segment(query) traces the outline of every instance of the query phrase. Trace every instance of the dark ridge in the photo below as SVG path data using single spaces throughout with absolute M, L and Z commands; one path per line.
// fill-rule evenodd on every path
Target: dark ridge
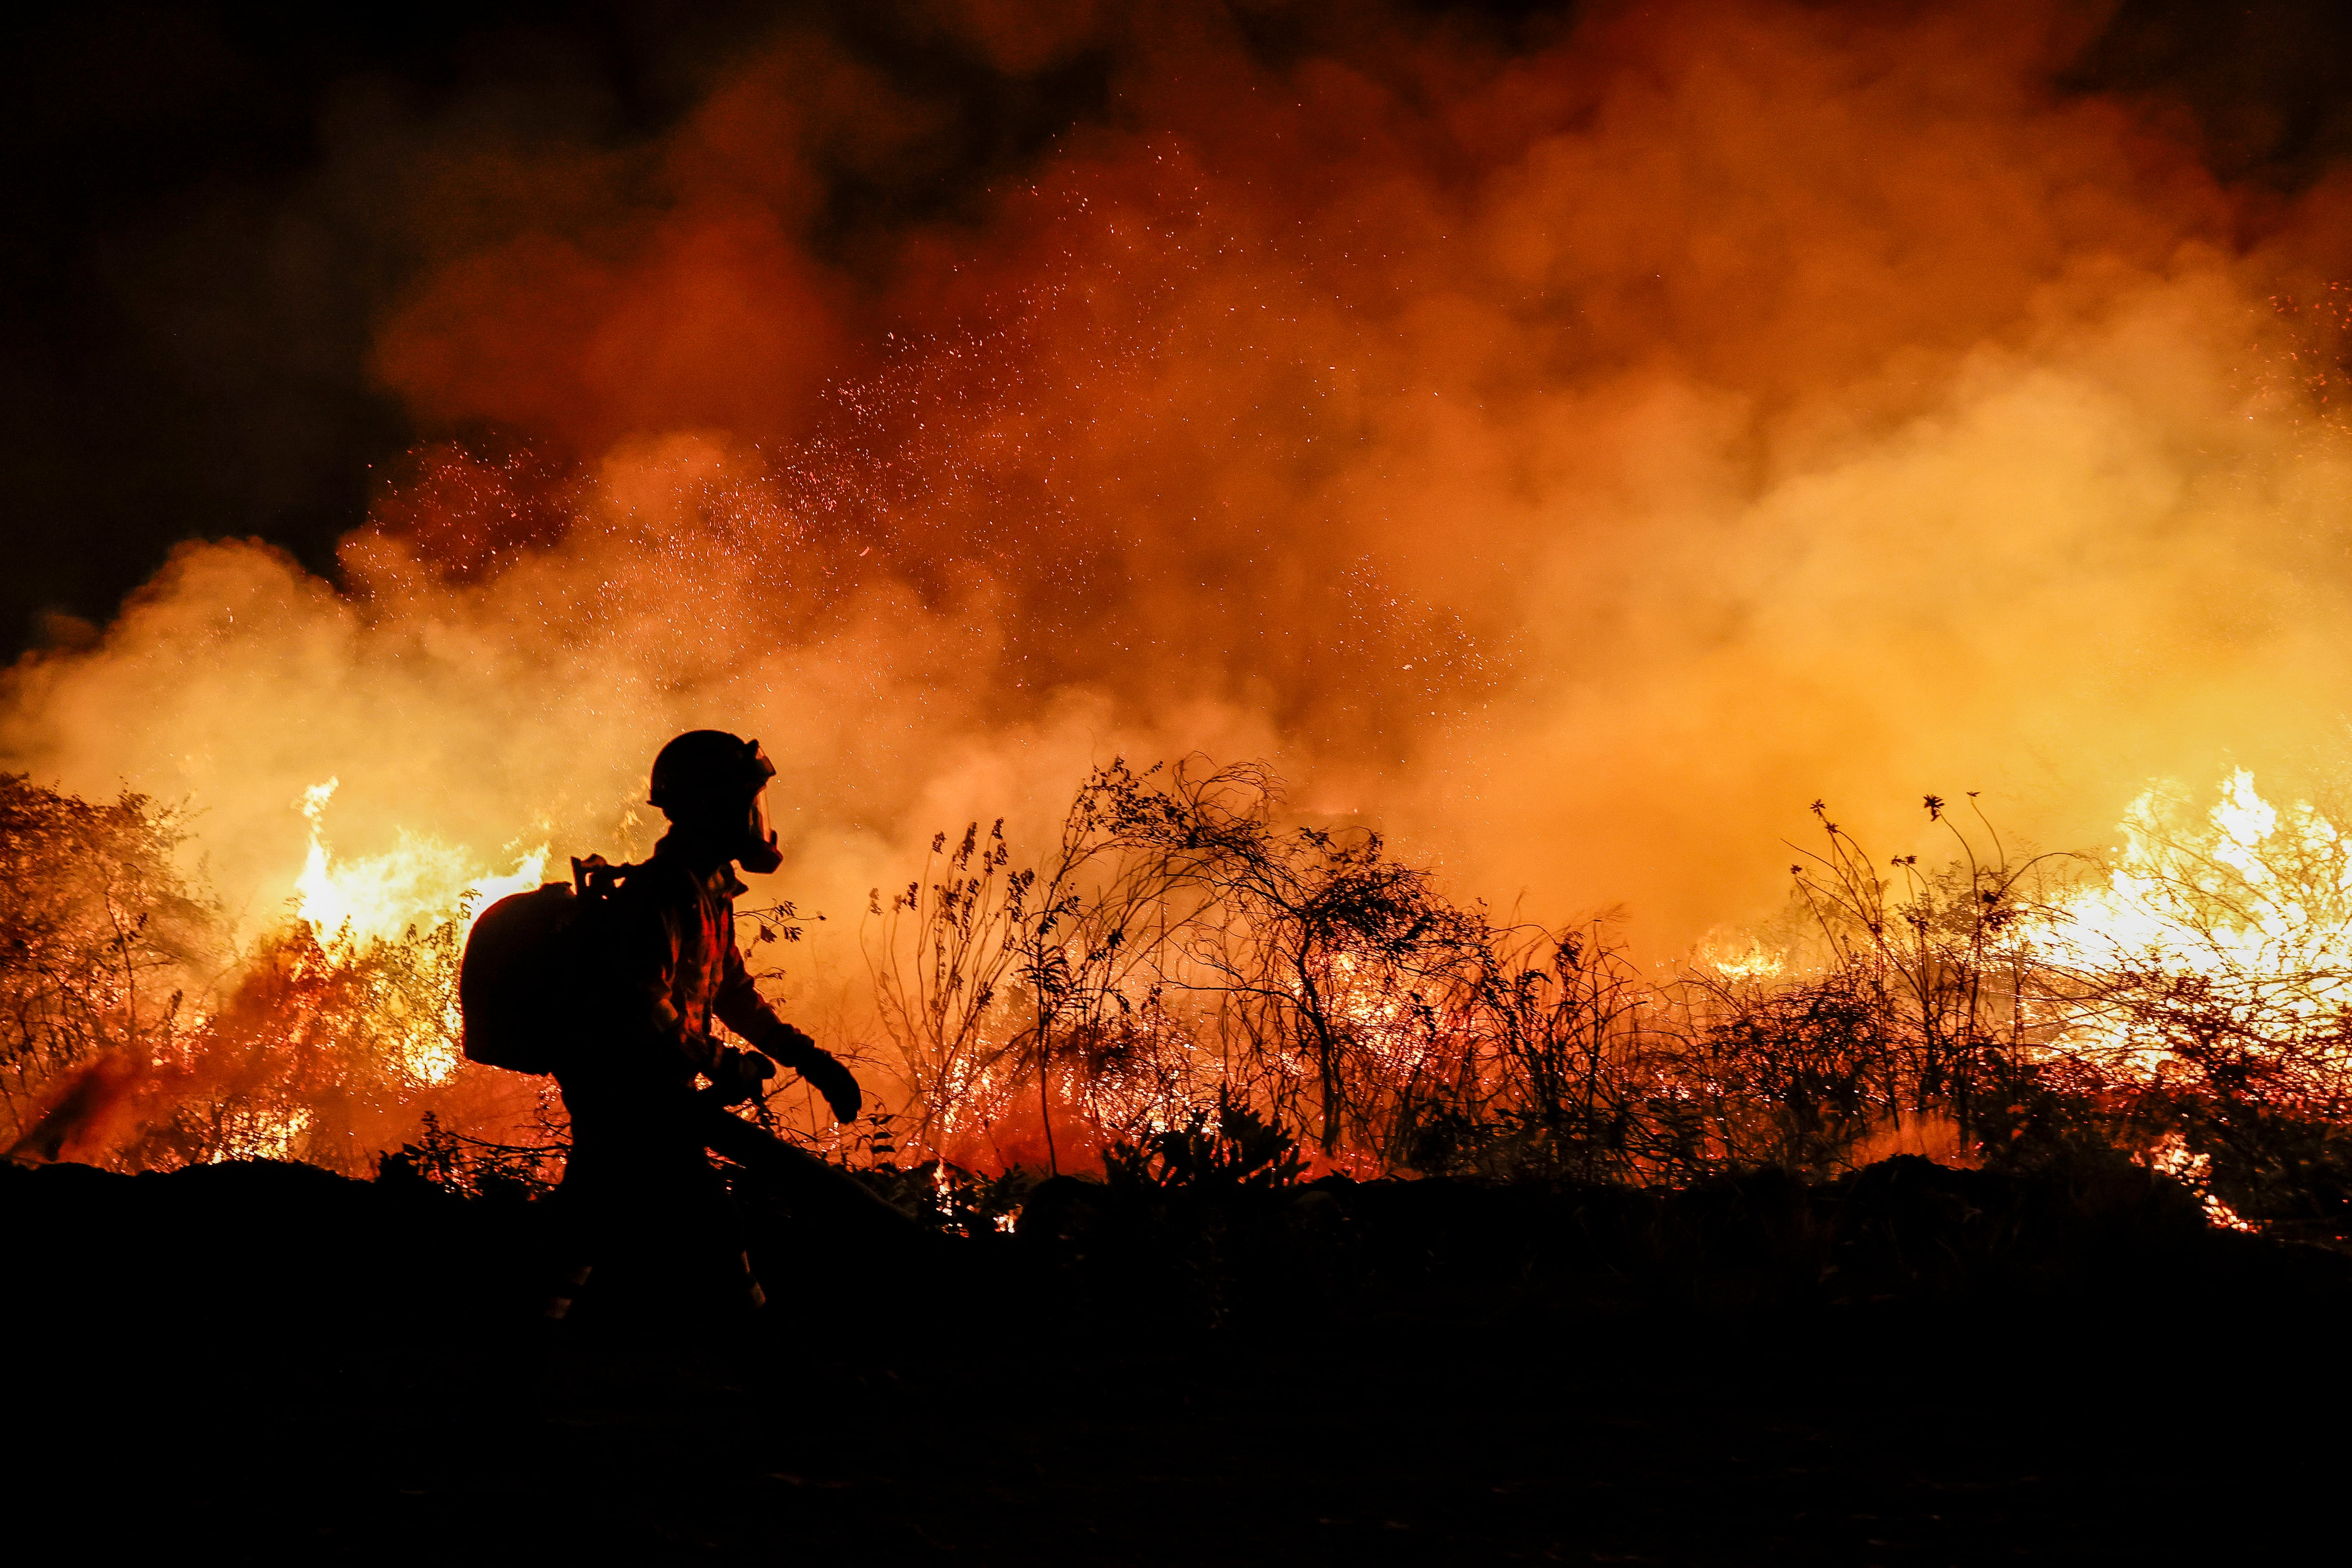
M 130 1177 L 74 1166 L 0 1170 L 12 1270 L 0 1320 L 19 1356 L 11 1398 L 12 1478 L 36 1541 L 53 1530 L 103 1555 L 207 1536 L 257 1560 L 405 1562 L 588 1552 L 595 1560 L 1127 1563 L 1579 1561 L 1937 1563 L 2148 1561 L 2210 1533 L 2248 1561 L 2320 1526 L 2344 1453 L 2335 1409 L 2346 1392 L 2338 1328 L 2352 1297 L 2352 1258 L 2204 1228 L 2189 1194 L 2165 1179 L 2106 1168 L 2004 1177 L 1901 1158 L 1820 1186 L 1764 1175 L 1674 1193 L 1423 1181 L 1153 1192 L 1060 1179 L 1032 1193 L 1015 1231 L 863 1245 L 745 1192 L 776 1306 L 754 1327 L 685 1310 L 677 1275 L 626 1261 L 557 1340 L 526 1334 L 533 1208 L 509 1189 L 466 1200 L 400 1167 L 373 1184 L 261 1162 Z M 138 1507 L 69 1506 L 130 1486 Z

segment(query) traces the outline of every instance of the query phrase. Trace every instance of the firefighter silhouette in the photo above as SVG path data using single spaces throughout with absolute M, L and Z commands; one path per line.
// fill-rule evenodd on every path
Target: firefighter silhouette
M 606 1249 L 659 1237 L 667 1252 L 727 1271 L 723 1288 L 749 1312 L 763 1304 L 723 1181 L 705 1152 L 760 1133 L 722 1108 L 757 1096 L 780 1064 L 801 1074 L 844 1123 L 859 1114 L 861 1089 L 846 1067 L 783 1019 L 758 992 L 735 942 L 733 900 L 746 890 L 733 871 L 773 872 L 782 859 L 765 812 L 765 788 L 776 771 L 756 742 L 706 729 L 679 735 L 662 749 L 653 765 L 649 798 L 671 825 L 646 863 L 612 869 L 614 887 L 589 939 L 595 960 L 595 1018 L 562 1054 L 554 1071 L 571 1122 L 572 1149 L 558 1194 L 559 1277 L 544 1314 L 561 1319 Z M 750 1051 L 722 1046 L 712 1037 L 714 1019 L 751 1044 Z

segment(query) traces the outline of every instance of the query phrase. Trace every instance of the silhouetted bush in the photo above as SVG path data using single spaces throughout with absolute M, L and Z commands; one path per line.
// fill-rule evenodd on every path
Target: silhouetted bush
M 1429 871 L 1397 860 L 1378 833 L 1292 822 L 1266 770 L 1192 763 L 1137 772 L 1118 762 L 1087 779 L 1041 861 L 1021 865 L 1001 826 L 938 837 L 927 868 L 873 910 L 865 942 L 898 1094 L 843 1137 L 752 1107 L 777 1131 L 825 1150 L 892 1201 L 968 1235 L 1002 1231 L 1027 1204 L 1097 1205 L 1047 1178 L 1100 1168 L 1117 1194 L 1197 1206 L 1223 1189 L 1286 1191 L 1315 1172 L 1592 1189 L 1606 1184 L 1703 1189 L 1770 1172 L 1820 1183 L 1906 1148 L 2023 1177 L 2119 1160 L 2185 1183 L 2216 1220 L 2335 1237 L 2352 1227 L 2352 980 L 2334 933 L 2352 927 L 2352 830 L 2302 806 L 2291 830 L 2213 850 L 2148 807 L 2127 869 L 2135 945 L 2088 941 L 2078 916 L 2099 867 L 2076 856 L 2013 856 L 1979 816 L 1965 832 L 1936 796 L 1925 807 L 1954 837 L 1943 871 L 1902 856 L 1880 866 L 1816 804 L 1823 839 L 1790 868 L 1809 938 L 1783 954 L 1645 973 L 1623 956 L 1603 921 L 1546 931 L 1449 900 Z M 452 1001 L 460 929 L 454 919 L 374 941 L 291 921 L 231 953 L 215 908 L 176 870 L 177 819 L 135 795 L 102 807 L 0 778 L 0 1094 L 19 1153 L 98 1159 L 132 1171 L 266 1155 L 363 1174 L 387 1149 L 394 1172 L 465 1194 L 542 1191 L 560 1167 L 563 1124 L 550 1086 L 462 1062 Z M 769 933 L 789 906 L 744 916 Z

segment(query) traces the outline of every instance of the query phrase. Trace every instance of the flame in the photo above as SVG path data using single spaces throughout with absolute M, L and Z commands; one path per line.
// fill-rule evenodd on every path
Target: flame
M 240 1120 L 241 1124 L 231 1128 L 225 1141 L 209 1154 L 207 1163 L 219 1163 L 247 1160 L 289 1160 L 296 1157 L 300 1136 L 311 1127 L 315 1119 L 308 1109 L 298 1107 L 260 1110 Z
M 340 861 L 332 854 L 321 826 L 325 808 L 341 784 L 339 776 L 305 789 L 299 808 L 310 828 L 306 863 L 294 886 L 297 916 L 324 936 L 348 931 L 361 938 L 392 939 L 416 924 L 462 919 L 461 937 L 489 902 L 539 885 L 550 850 L 544 843 L 520 853 L 509 872 L 486 871 L 471 850 L 402 827 L 395 849 L 379 856 Z
M 1727 982 L 1769 982 L 1781 978 L 1788 970 L 1788 956 L 1779 949 L 1766 947 L 1760 939 L 1750 937 L 1743 947 L 1726 954 L 1710 946 L 1702 950 L 1701 962 L 1718 977 Z
M 2168 1132 L 2148 1152 L 2144 1162 L 2149 1168 L 2174 1177 L 2199 1194 L 2208 1221 L 2217 1227 L 2244 1232 L 2255 1232 L 2259 1227 L 2245 1220 L 2235 1209 L 2210 1190 L 2210 1156 L 2190 1152 L 2180 1132 Z
M 482 911 L 501 898 L 539 886 L 550 851 L 544 842 L 520 854 L 510 872 L 485 871 L 470 850 L 401 827 L 396 848 L 383 855 L 340 861 L 332 854 L 321 826 L 325 808 L 341 784 L 339 776 L 304 790 L 299 807 L 309 827 L 308 858 L 295 883 L 296 916 L 320 938 L 348 952 L 359 942 L 391 941 L 419 928 L 457 922 L 457 939 L 461 943 Z M 435 1016 L 419 1016 L 394 995 L 385 1004 L 400 1070 L 415 1084 L 429 1089 L 448 1083 L 461 1065 L 461 1020 L 454 991 L 443 998 Z M 289 1146 L 303 1124 L 292 1123 L 270 1136 Z
M 939 821 L 1055 809 L 1068 780 L 1109 755 L 1268 757 L 1312 800 L 1361 806 L 1402 844 L 1444 845 L 1461 892 L 1518 897 L 1543 923 L 1622 901 L 1662 952 L 1771 906 L 1783 805 L 2063 755 L 2061 819 L 2092 822 L 2143 779 L 2293 749 L 2345 700 L 2341 396 L 2309 367 L 2341 363 L 2341 181 L 2248 208 L 2162 116 L 2067 87 L 2055 11 L 1993 29 L 1926 7 L 1861 25 L 1837 8 L 1680 2 L 1613 9 L 1509 46 L 1403 16 L 1307 28 L 1286 64 L 1232 30 L 1110 7 L 1053 46 L 1101 49 L 1126 80 L 1117 121 L 1052 138 L 949 222 L 837 233 L 845 212 L 929 213 L 927 201 L 833 201 L 825 173 L 853 146 L 860 181 L 941 164 L 915 129 L 940 120 L 795 32 L 724 66 L 657 148 L 662 181 L 615 180 L 600 146 L 389 146 L 386 222 L 435 260 L 383 305 L 373 365 L 424 429 L 512 429 L 520 456 L 430 447 L 343 542 L 333 582 L 254 542 L 190 542 L 98 641 L 29 658 L 0 693 L 0 766 L 194 803 L 224 902 L 275 910 L 295 860 L 288 797 L 309 827 L 292 905 L 323 946 L 441 931 L 541 877 L 551 845 L 613 853 L 661 741 L 706 723 L 770 738 L 794 859 L 778 885 L 811 908 L 853 909 Z M 2134 803 L 2115 864 L 2032 934 L 2053 962 L 2208 976 L 2322 973 L 2289 1005 L 2316 1017 L 2352 967 L 2352 889 L 2335 818 L 2265 801 L 2242 772 L 2198 823 L 2157 791 Z M 1331 1005 L 1391 1064 L 1422 1048 L 1399 1000 L 1339 964 Z M 408 818 L 338 824 L 379 854 L 337 857 L 324 818 L 346 773 L 368 766 Z M 403 1002 L 401 1073 L 436 1085 L 458 1071 L 446 1017 Z M 2164 1050 L 2098 1016 L 2066 1023 L 2065 1040 L 2153 1078 Z M 1793 965 L 1759 943 L 1706 959 L 1725 981 L 1781 984 Z M 945 1088 L 986 1111 L 1029 1097 L 1011 1062 Z M 842 990 L 821 999 L 854 1039 L 871 1003 Z M 518 167 L 564 202 L 509 203 Z
M 2352 852 L 2342 828 L 2320 807 L 2298 799 L 2283 811 L 2262 795 L 2252 773 L 2241 766 L 2224 779 L 2201 821 L 2188 820 L 2178 786 L 2155 784 L 2134 800 L 2119 826 L 2126 841 L 2103 879 L 2070 896 L 2029 939 L 2043 956 L 2080 973 L 2132 973 L 2199 981 L 2231 994 L 2256 996 L 2272 1016 L 2295 1026 L 2310 1026 L 2352 1002 Z M 2133 1037 L 2117 1018 L 2095 1013 L 2074 1025 L 2072 1046 L 2105 1049 L 2114 1067 L 2147 1079 L 2162 1072 L 2172 1054 Z

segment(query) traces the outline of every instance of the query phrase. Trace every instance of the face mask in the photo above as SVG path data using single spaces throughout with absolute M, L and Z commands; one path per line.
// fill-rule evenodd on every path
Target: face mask
M 781 868 L 782 861 L 777 833 L 769 824 L 764 788 L 752 798 L 747 816 L 743 844 L 734 858 L 744 870 L 757 874 L 772 874 Z

